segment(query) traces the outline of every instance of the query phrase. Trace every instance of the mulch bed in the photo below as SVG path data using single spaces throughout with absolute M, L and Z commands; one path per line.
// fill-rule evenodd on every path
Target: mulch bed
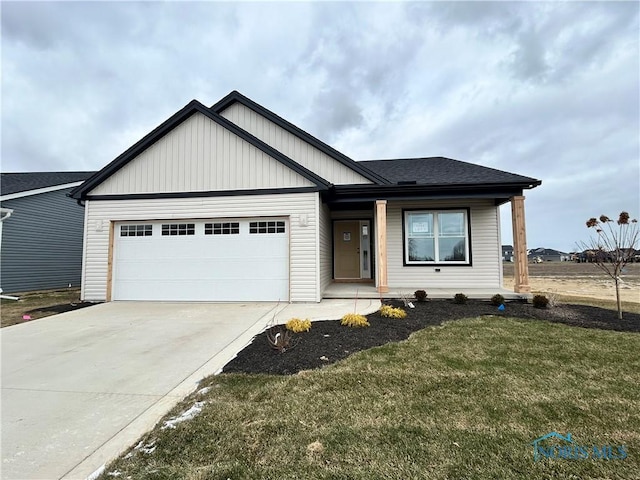
M 79 309 L 91 306 L 96 305 L 96 303 L 88 302 L 80 302 L 78 303 L 60 304 L 47 307 L 39 307 L 31 310 L 25 313 L 32 314 L 40 312 L 45 312 L 55 314 L 62 313 Z
M 462 305 L 456 304 L 449 300 L 435 300 L 416 304 L 414 309 L 406 309 L 408 316 L 402 320 L 386 318 L 376 313 L 367 316 L 371 326 L 357 329 L 341 326 L 339 320 L 314 322 L 310 331 L 294 335 L 295 346 L 284 353 L 279 353 L 270 347 L 266 338 L 266 331 L 260 334 L 223 369 L 223 373 L 261 373 L 283 375 L 292 375 L 302 370 L 318 368 L 343 359 L 355 352 L 408 338 L 411 333 L 429 326 L 439 325 L 446 321 L 489 315 L 551 321 L 578 327 L 633 332 L 640 332 L 640 314 L 624 313 L 622 322 L 617 319 L 617 312 L 592 306 L 565 304 L 545 309 L 534 308 L 531 304 L 513 302 L 507 304 L 503 312 L 486 302 L 472 301 Z M 400 307 L 399 303 L 387 302 Z

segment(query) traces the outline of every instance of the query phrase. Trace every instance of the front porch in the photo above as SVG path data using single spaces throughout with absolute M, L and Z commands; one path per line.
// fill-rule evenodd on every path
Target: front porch
M 385 293 L 379 293 L 376 287 L 371 283 L 350 283 L 332 282 L 325 290 L 323 294 L 323 298 L 328 299 L 383 298 L 387 299 L 392 298 L 400 298 L 404 295 L 413 299 L 413 293 L 421 287 L 410 288 L 408 287 L 399 288 L 389 287 L 389 291 Z M 468 298 L 473 299 L 488 300 L 494 295 L 498 293 L 502 295 L 507 300 L 526 300 L 531 298 L 531 293 L 519 293 L 503 288 L 467 288 L 457 289 L 435 288 L 426 289 L 429 299 L 452 299 L 456 293 L 464 293 Z

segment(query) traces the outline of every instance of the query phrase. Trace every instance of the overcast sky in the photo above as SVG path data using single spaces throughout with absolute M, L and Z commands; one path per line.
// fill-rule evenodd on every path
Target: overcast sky
M 529 248 L 542 246 L 568 251 L 588 235 L 585 219 L 605 213 L 613 217 L 626 208 L 634 217 L 640 215 L 640 99 L 639 2 L 495 2 L 371 3 L 224 3 L 202 2 L 17 3 L 2 1 L 2 171 L 98 170 L 195 97 L 208 106 L 235 89 L 356 160 L 433 156 L 445 156 L 542 179 L 544 185 L 525 193 Z M 509 205 L 503 206 L 503 243 L 511 243 Z

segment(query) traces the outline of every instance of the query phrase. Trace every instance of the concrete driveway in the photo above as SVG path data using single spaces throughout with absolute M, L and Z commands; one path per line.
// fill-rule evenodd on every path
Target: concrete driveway
M 85 478 L 136 440 L 143 433 L 149 430 L 171 407 L 195 389 L 199 380 L 216 372 L 272 320 L 275 314 L 289 307 L 272 303 L 232 304 L 112 302 L 2 329 L 0 333 L 2 350 L 2 479 L 36 479 Z

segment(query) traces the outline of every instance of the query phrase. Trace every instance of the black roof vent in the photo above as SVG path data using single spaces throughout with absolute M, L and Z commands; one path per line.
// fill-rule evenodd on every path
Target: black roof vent
M 407 180 L 405 181 L 398 181 L 397 184 L 400 185 L 415 185 L 417 182 L 414 180 Z

